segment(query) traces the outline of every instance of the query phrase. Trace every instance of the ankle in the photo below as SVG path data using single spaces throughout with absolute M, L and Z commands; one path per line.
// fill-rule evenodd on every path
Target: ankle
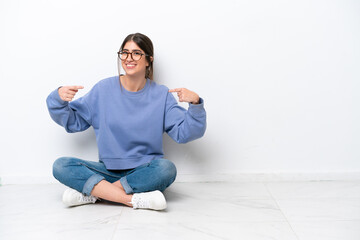
M 124 203 L 125 205 L 133 208 L 132 200 L 133 194 L 132 194 L 128 196 L 130 197 L 129 198 L 128 201 L 127 201 Z

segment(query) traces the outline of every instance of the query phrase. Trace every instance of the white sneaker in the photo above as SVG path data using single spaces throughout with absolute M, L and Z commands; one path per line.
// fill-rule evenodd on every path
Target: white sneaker
M 94 203 L 96 202 L 97 198 L 93 196 L 86 196 L 83 194 L 73 189 L 69 188 L 70 189 L 65 190 L 63 194 L 63 198 L 62 199 L 64 204 L 70 207 L 71 206 L 75 206 L 87 204 Z
M 131 204 L 132 204 L 134 209 L 145 209 L 160 210 L 164 210 L 167 206 L 166 201 L 164 196 L 160 191 L 156 190 L 156 191 L 140 193 L 137 193 L 133 194 Z

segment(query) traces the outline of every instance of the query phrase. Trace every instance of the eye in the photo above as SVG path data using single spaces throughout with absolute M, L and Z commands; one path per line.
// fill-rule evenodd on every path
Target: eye
M 133 55 L 137 56 L 141 56 L 143 54 L 140 52 L 133 52 Z

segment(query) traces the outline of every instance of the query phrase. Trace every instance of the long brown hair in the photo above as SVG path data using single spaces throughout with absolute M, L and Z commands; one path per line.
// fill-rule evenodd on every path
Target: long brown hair
M 120 51 L 122 51 L 126 43 L 130 41 L 134 41 L 145 53 L 148 56 L 144 56 L 149 64 L 150 65 L 146 67 L 145 77 L 151 79 L 149 80 L 153 80 L 153 62 L 151 58 L 152 57 L 153 59 L 154 54 L 154 50 L 152 42 L 146 35 L 139 33 L 135 33 L 127 36 L 124 40 L 120 48 Z

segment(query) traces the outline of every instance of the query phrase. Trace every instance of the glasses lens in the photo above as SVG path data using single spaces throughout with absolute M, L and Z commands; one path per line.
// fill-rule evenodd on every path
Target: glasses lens
M 121 60 L 123 60 L 127 59 L 128 55 L 128 53 L 126 52 L 120 52 L 119 56 Z
M 133 60 L 137 61 L 141 59 L 142 55 L 140 52 L 133 52 L 132 55 Z

